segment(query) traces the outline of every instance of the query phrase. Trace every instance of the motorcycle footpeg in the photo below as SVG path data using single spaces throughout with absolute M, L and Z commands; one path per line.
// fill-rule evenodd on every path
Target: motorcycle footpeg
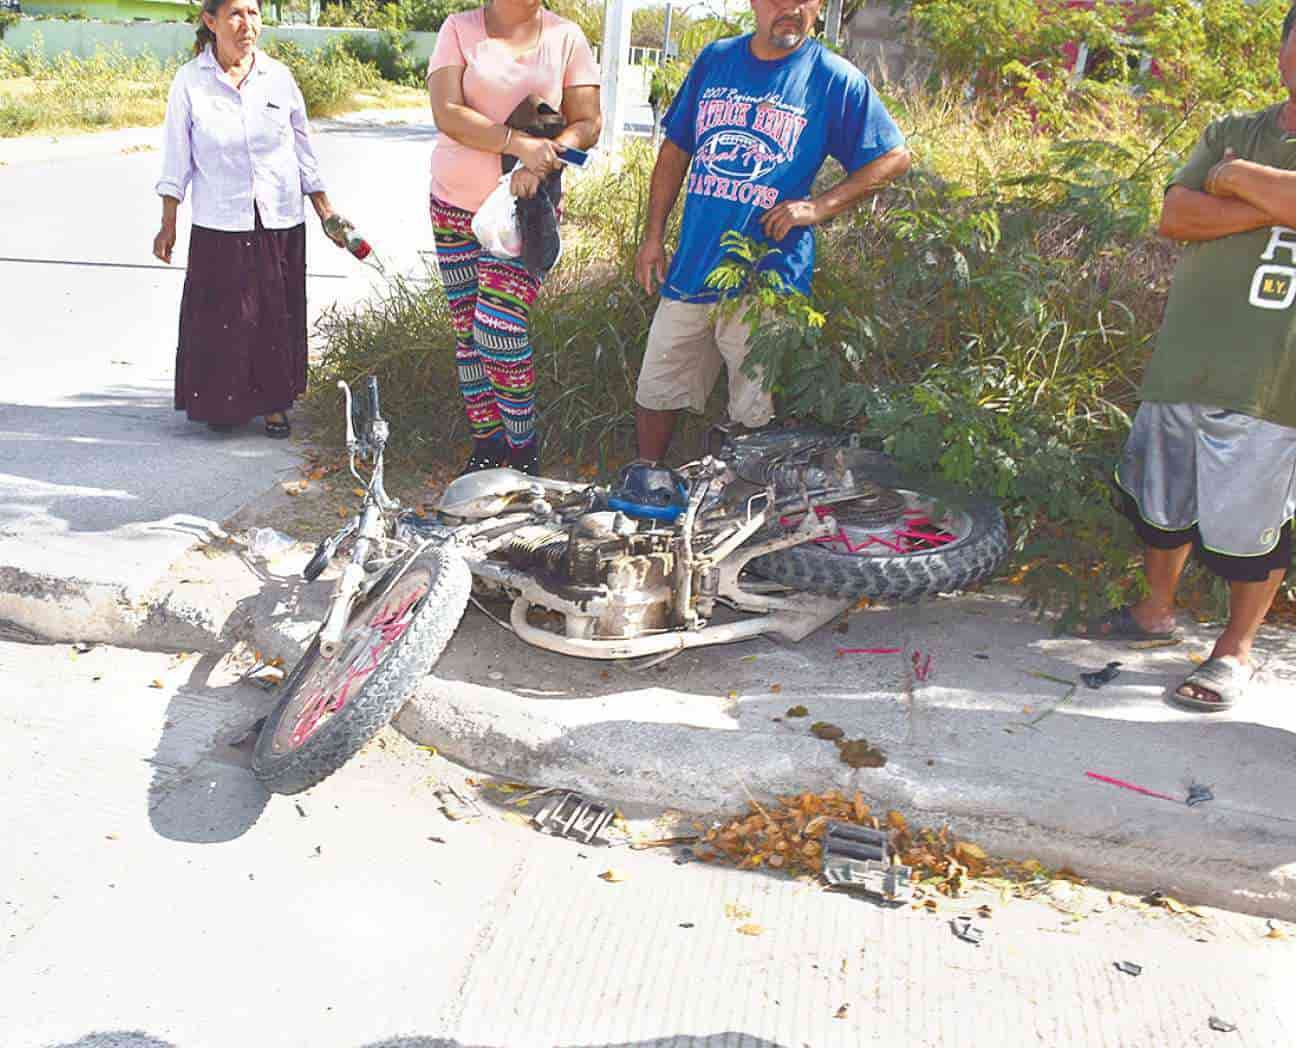
M 323 540 L 317 546 L 314 554 L 302 570 L 302 577 L 309 582 L 314 581 L 324 570 L 330 562 L 332 553 L 328 540 Z

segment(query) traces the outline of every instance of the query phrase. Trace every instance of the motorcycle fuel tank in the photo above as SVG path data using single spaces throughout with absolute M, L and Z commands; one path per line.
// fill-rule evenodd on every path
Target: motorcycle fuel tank
M 533 499 L 543 497 L 545 489 L 527 474 L 508 468 L 496 468 L 477 471 L 457 478 L 448 485 L 437 507 L 440 513 L 466 520 L 478 520 L 490 517 L 502 512 L 521 498 Z

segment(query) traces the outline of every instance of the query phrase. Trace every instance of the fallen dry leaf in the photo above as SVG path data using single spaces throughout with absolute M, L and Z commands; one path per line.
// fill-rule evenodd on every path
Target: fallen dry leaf
M 770 689 L 771 693 L 777 694 L 782 690 L 780 684 L 771 684 Z
M 755 923 L 747 923 L 739 926 L 736 930 L 741 934 L 749 936 L 758 936 L 764 933 L 765 929 L 762 925 Z
M 843 1003 L 836 1011 L 834 1015 L 834 1019 L 844 1019 L 848 1018 L 849 1008 L 849 1003 Z
M 609 883 L 620 883 L 626 880 L 625 874 L 620 870 L 615 868 L 611 868 L 599 874 L 599 878 Z
M 153 689 L 160 689 L 164 688 L 163 682 L 159 679 L 153 679 L 148 686 Z
M 724 908 L 725 916 L 732 920 L 742 920 L 751 916 L 751 909 L 736 903 L 726 903 Z

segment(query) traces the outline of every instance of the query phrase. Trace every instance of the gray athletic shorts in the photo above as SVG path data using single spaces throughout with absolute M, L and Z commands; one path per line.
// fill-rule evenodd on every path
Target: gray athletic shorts
M 1296 430 L 1234 411 L 1196 404 L 1145 402 L 1139 408 L 1116 475 L 1116 483 L 1134 500 L 1142 520 L 1163 531 L 1182 531 L 1196 527 L 1205 550 L 1234 557 L 1260 557 L 1273 551 L 1280 539 L 1283 526 L 1296 515 Z

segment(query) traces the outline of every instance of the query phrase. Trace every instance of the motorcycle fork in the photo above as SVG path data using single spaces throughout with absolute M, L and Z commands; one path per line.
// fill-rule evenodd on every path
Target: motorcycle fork
M 362 510 L 356 539 L 351 556 L 334 591 L 328 615 L 319 633 L 319 651 L 324 658 L 331 658 L 337 653 L 357 595 L 366 576 L 365 564 L 374 543 L 382 538 L 382 511 L 374 500 L 367 500 Z

